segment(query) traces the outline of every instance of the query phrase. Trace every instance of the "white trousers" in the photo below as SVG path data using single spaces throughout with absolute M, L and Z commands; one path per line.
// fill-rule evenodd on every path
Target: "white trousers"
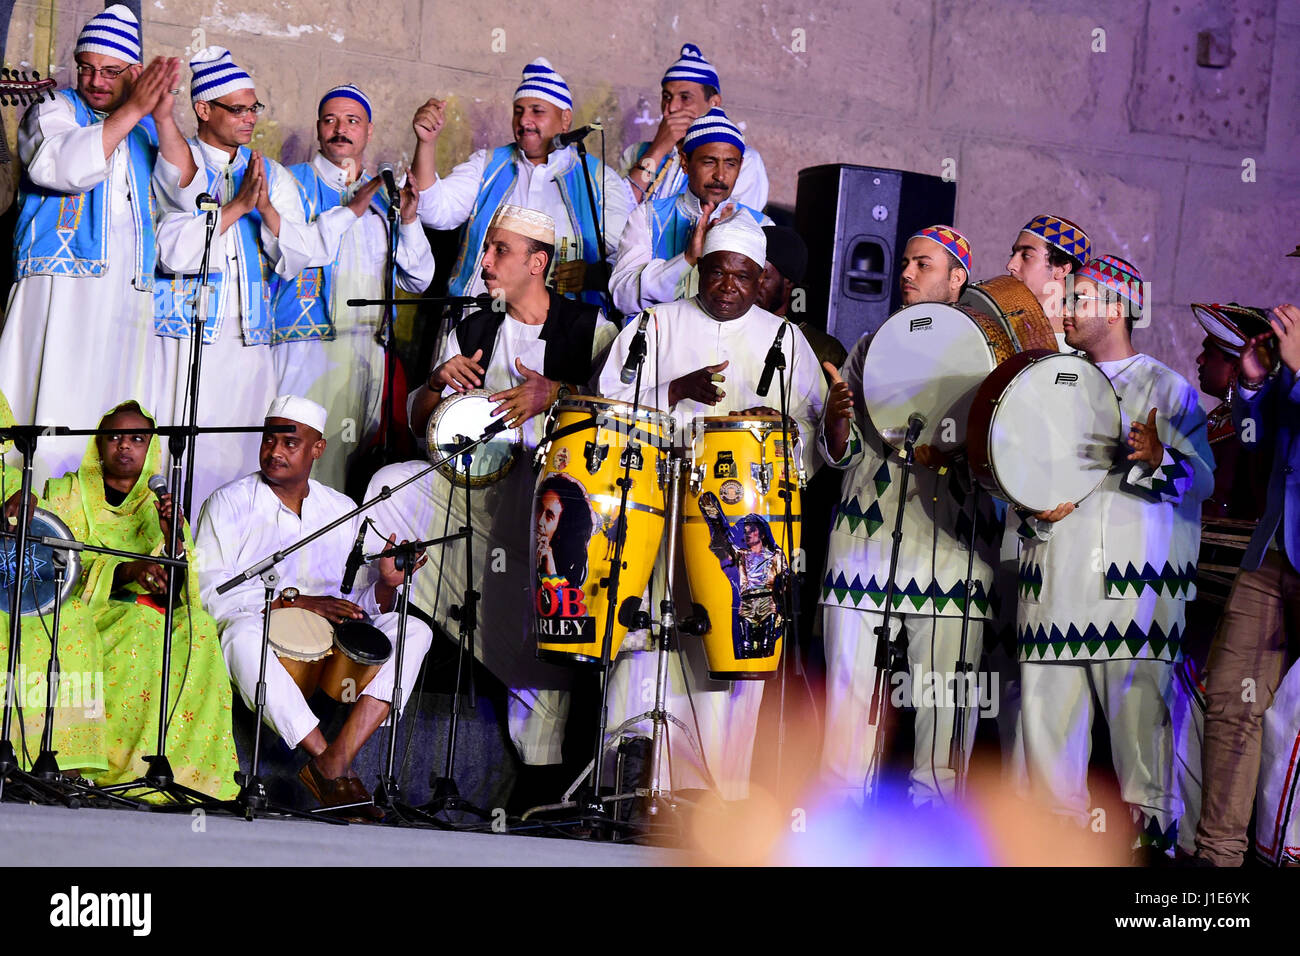
M 960 693 L 955 669 L 960 654 L 961 618 L 893 614 L 890 633 L 896 638 L 904 627 L 908 642 L 909 682 L 901 681 L 898 674 L 886 691 L 894 706 L 906 705 L 908 696 L 916 706 L 914 752 L 909 791 L 914 805 L 947 802 L 954 794 L 956 775 L 948 761 L 958 702 L 976 705 L 968 707 L 964 752 L 968 764 L 979 715 L 979 702 L 973 683 L 965 696 Z M 861 801 L 879 730 L 869 722 L 875 677 L 876 629 L 883 624 L 883 614 L 826 605 L 823 625 L 826 662 L 826 724 L 821 773 L 824 784 L 845 790 L 844 797 Z M 981 652 L 983 621 L 972 620 L 968 628 L 966 662 L 978 662 Z
M 265 721 L 292 749 L 320 723 L 299 688 L 272 649 L 267 648 Z M 262 616 L 254 615 L 233 622 L 222 631 L 221 642 L 226 665 L 234 683 L 249 708 L 254 709 L 262 635 Z M 401 711 L 413 692 L 422 662 L 432 643 L 432 632 L 425 623 L 413 617 L 408 617 L 403 655 Z M 391 703 L 395 680 L 399 615 L 394 611 L 376 617 L 370 622 L 393 642 L 393 652 L 361 694 Z
M 1099 708 L 1109 726 L 1113 764 L 1124 800 L 1130 807 L 1136 821 L 1145 826 L 1154 818 L 1164 834 L 1182 812 L 1173 785 L 1173 726 L 1171 718 L 1174 665 L 1166 660 L 1119 660 L 1090 662 L 1022 662 L 1022 723 L 1030 785 L 1051 811 L 1087 826 L 1093 819 L 1087 781 L 1093 718 Z

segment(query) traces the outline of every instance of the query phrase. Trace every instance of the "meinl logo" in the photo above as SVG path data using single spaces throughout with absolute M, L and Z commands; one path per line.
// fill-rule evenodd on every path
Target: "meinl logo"
M 1055 384 L 1060 385 L 1067 385 L 1073 387 L 1077 382 L 1079 378 L 1078 373 L 1058 372 L 1055 378 Z
M 929 328 L 933 322 L 932 317 L 927 317 L 916 318 L 909 320 L 909 332 L 913 332 Z

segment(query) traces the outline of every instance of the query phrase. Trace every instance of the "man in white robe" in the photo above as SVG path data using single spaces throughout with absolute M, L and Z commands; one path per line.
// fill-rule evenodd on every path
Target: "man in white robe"
M 252 78 L 234 63 L 225 48 L 209 47 L 194 56 L 190 89 L 199 131 L 188 143 L 206 191 L 221 204 L 210 250 L 211 292 L 203 338 L 198 419 L 199 426 L 255 426 L 279 390 L 271 349 L 270 279 L 273 273 L 288 280 L 307 267 L 329 261 L 319 232 L 305 222 L 295 180 L 278 163 L 247 148 L 263 105 L 257 99 Z M 172 206 L 158 228 L 159 275 L 156 281 L 155 324 L 162 341 L 161 381 L 168 397 L 158 405 L 160 423 L 187 424 L 191 326 L 205 239 L 205 216 L 195 209 Z M 208 434 L 198 437 L 194 463 L 193 507 L 197 507 L 214 489 L 238 476 L 260 445 L 257 432 Z
M 497 482 L 471 489 L 474 564 L 469 582 L 481 594 L 473 652 L 507 688 L 507 729 L 525 767 L 546 767 L 560 764 L 572 673 L 568 668 L 539 661 L 533 627 L 532 541 L 534 476 L 531 460 L 545 432 L 545 412 L 562 392 L 587 391 L 618 329 L 591 305 L 562 297 L 544 285 L 556 226 L 545 214 L 507 204 L 499 209 L 485 240 L 481 270 L 488 289 L 506 303 L 506 311 L 484 310 L 466 317 L 451 333 L 427 383 L 411 394 L 409 422 L 422 439 L 431 416 L 459 394 L 480 389 L 522 435 L 522 445 L 510 470 Z M 465 521 L 465 491 L 438 472 L 403 489 L 375 508 L 379 523 L 416 541 L 457 531 Z M 449 619 L 448 607 L 462 603 L 466 580 L 464 545 L 458 541 L 432 557 L 441 568 L 417 582 L 416 600 L 457 638 L 457 625 Z M 376 473 L 366 494 L 369 498 L 424 469 L 424 461 L 389 465 Z M 562 786 L 541 799 L 559 799 Z M 427 449 L 431 462 L 444 453 Z
M 545 58 L 538 58 L 524 68 L 522 82 L 515 92 L 513 110 L 515 144 L 476 151 L 446 177 L 437 177 L 435 158 L 437 138 L 445 120 L 445 103 L 433 98 L 417 111 L 412 124 L 418 140 L 410 174 L 421 188 L 419 218 L 432 229 L 452 229 L 467 224 L 461 250 L 449 286 L 449 295 L 479 296 L 487 289 L 480 274 L 484 234 L 500 204 L 507 203 L 543 212 L 556 223 L 556 249 L 551 285 L 562 294 L 579 294 L 591 304 L 601 305 L 608 278 L 607 264 L 600 262 L 596 230 L 603 229 L 608 262 L 613 262 L 631 205 L 623 179 L 596 157 L 588 156 L 587 166 L 595 196 L 595 210 L 587 192 L 586 175 L 575 146 L 555 147 L 553 138 L 571 128 L 573 99 L 566 83 Z
M 661 119 L 653 140 L 631 145 L 621 156 L 619 166 L 634 204 L 678 195 L 686 190 L 688 179 L 682 141 L 690 124 L 713 108 L 722 106 L 719 78 L 715 70 L 696 45 L 687 43 L 681 49 L 679 58 L 666 72 L 661 82 Z M 761 211 L 767 203 L 769 184 L 761 154 L 750 148 L 734 185 L 734 197 L 737 202 Z
M 775 379 L 769 398 L 756 394 L 766 356 L 784 320 L 755 306 L 766 258 L 765 234 L 753 218 L 743 213 L 708 227 L 700 267 L 700 293 L 695 297 L 658 305 L 649 311 L 646 329 L 647 351 L 641 375 L 640 405 L 672 414 L 679 438 L 688 436 L 694 418 L 765 409 L 780 403 Z M 681 636 L 671 656 L 667 709 L 697 736 L 704 756 L 703 767 L 675 725 L 669 727 L 673 789 L 705 788 L 710 775 L 725 799 L 744 799 L 747 795 L 763 681 L 754 680 L 727 682 L 710 680 L 701 640 Z M 818 461 L 817 441 L 828 389 L 815 355 L 798 329 L 787 327 L 781 347 L 786 358 L 790 415 L 802 440 L 802 469 L 810 475 Z M 647 649 L 646 633 L 630 632 L 612 669 L 609 692 L 609 728 L 649 709 L 654 700 L 642 691 L 655 686 L 658 654 Z M 615 341 L 600 377 L 601 395 L 632 403 L 636 386 L 623 384 L 620 376 L 640 323 L 628 325 Z M 649 720 L 630 727 L 628 732 L 650 736 Z M 662 568 L 658 568 L 651 589 L 662 589 Z M 684 617 L 691 604 L 677 597 L 679 611 Z M 676 574 L 680 592 L 685 593 L 685 572 Z M 649 606 L 657 608 L 660 595 L 652 594 Z
M 223 653 L 233 681 L 250 710 L 254 708 L 261 657 L 265 587 L 257 576 L 220 595 L 216 588 L 246 568 L 292 544 L 353 509 L 353 501 L 309 477 L 312 465 L 324 449 L 325 409 L 299 396 L 280 396 L 272 402 L 264 420 L 269 425 L 294 425 L 293 432 L 264 434 L 259 457 L 260 470 L 221 487 L 205 503 L 196 529 L 196 560 L 203 603 L 219 624 Z M 291 747 L 301 746 L 311 757 L 299 777 L 324 806 L 368 800 L 370 795 L 351 769 L 359 749 L 389 716 L 395 687 L 399 614 L 393 611 L 402 577 L 391 558 L 381 558 L 356 582 L 349 601 L 341 597 L 345 566 L 362 521 L 358 515 L 285 558 L 276 566 L 280 587 L 271 609 L 298 608 L 317 614 L 336 625 L 347 620 L 367 620 L 393 643 L 393 653 L 359 694 L 337 739 L 327 743 L 303 693 L 273 650 L 268 649 L 265 665 L 267 723 Z M 407 621 L 401 673 L 402 707 L 409 699 L 433 636 L 427 625 L 413 616 Z M 366 550 L 380 550 L 383 530 L 369 539 Z M 366 815 L 382 817 L 373 806 Z
M 385 377 L 385 356 L 380 339 L 385 310 L 380 306 L 352 307 L 346 304 L 350 298 L 382 298 L 389 240 L 387 214 L 389 203 L 381 178 L 365 173 L 364 151 L 373 132 L 371 102 L 357 86 L 349 84 L 328 91 L 318 105 L 317 135 L 320 149 L 310 162 L 288 167 L 287 172 L 297 181 L 304 218 L 317 228 L 330 261 L 322 266 L 308 268 L 286 281 L 277 282 L 273 293 L 274 333 L 272 352 L 281 393 L 302 395 L 325 406 L 330 425 L 325 452 L 315 466 L 315 479 L 342 492 L 350 460 L 379 429 Z M 436 265 L 426 236 L 417 218 L 417 195 L 409 182 L 402 188 L 396 257 L 396 288 L 413 293 L 423 292 L 432 280 Z
M 1088 263 L 1078 274 L 1064 327 L 1068 346 L 1083 351 L 1107 375 L 1119 396 L 1127 445 L 1116 443 L 1114 464 L 1098 489 L 1079 503 L 1065 502 L 1048 512 L 1021 517 L 1020 585 L 1017 618 L 1022 680 L 1022 726 L 1030 785 L 1050 810 L 1083 827 L 1092 821 L 1087 779 L 1093 715 L 1100 711 L 1109 725 L 1112 757 L 1122 797 L 1129 806 L 1145 853 L 1172 853 L 1180 807 L 1173 782 L 1173 736 L 1170 708 L 1175 663 L 1180 660 L 1186 601 L 1194 597 L 1201 503 L 1213 490 L 1213 457 L 1207 441 L 1206 418 L 1195 389 L 1179 375 L 1131 346 L 1131 324 L 1143 308 L 1142 276 L 1132 264 L 1108 254 Z
M 74 54 L 77 67 L 77 89 L 58 91 L 27 110 L 18 131 L 18 154 L 25 171 L 19 183 L 19 213 L 15 239 L 15 277 L 0 343 L 0 387 L 9 397 L 17 422 L 90 428 L 98 411 L 132 397 L 151 408 L 158 406 L 157 344 L 153 330 L 155 223 L 159 199 L 192 206 L 203 185 L 173 114 L 179 60 L 158 58 L 142 68 L 138 22 L 128 8 L 118 3 L 96 16 L 82 29 Z M 76 468 L 85 445 L 80 438 L 44 438 L 38 443 L 34 479 L 38 483 Z

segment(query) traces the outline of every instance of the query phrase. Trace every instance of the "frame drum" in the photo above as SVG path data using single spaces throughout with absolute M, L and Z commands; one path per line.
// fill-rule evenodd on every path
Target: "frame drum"
M 1024 283 L 1010 275 L 1002 275 L 970 285 L 961 297 L 959 304 L 982 312 L 995 318 L 1007 328 L 1017 352 L 1038 349 L 1057 351 L 1057 340 L 1051 323 L 1037 299 Z
M 32 537 L 55 537 L 72 539 L 71 531 L 61 519 L 51 512 L 37 507 L 30 521 L 26 554 L 23 593 L 19 602 L 21 616 L 42 615 L 53 611 L 56 604 L 61 605 L 71 594 L 81 576 L 81 557 L 78 551 L 60 551 L 57 556 L 65 562 L 64 580 L 61 588 L 56 588 L 55 571 L 55 549 L 32 541 Z M 10 592 L 16 561 L 17 542 L 15 538 L 4 538 L 0 544 L 0 610 L 10 613 Z
M 1034 514 L 1054 508 L 1063 502 L 1079 503 L 1095 490 L 1113 466 L 1123 435 L 1119 400 L 1107 376 L 1086 357 L 1067 353 L 1033 350 L 1010 358 L 989 375 L 977 392 L 970 413 L 967 432 L 969 464 L 975 477 L 988 492 Z
M 480 388 L 449 396 L 440 401 L 429 421 L 426 434 L 426 442 L 430 460 L 439 460 L 456 449 L 464 438 L 477 438 L 500 417 L 492 414 L 498 405 L 488 399 L 493 392 Z M 522 439 L 520 427 L 505 429 L 471 450 L 472 460 L 469 471 L 470 487 L 481 487 L 498 481 L 508 473 L 518 457 Z M 464 468 L 452 468 L 457 462 L 447 462 L 437 470 L 458 487 L 465 487 Z

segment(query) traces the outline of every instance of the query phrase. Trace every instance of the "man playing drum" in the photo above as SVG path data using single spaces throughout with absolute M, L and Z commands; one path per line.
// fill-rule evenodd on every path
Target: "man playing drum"
M 474 532 L 472 586 L 490 599 L 480 604 L 480 624 L 474 652 L 510 691 L 507 709 L 510 735 L 526 767 L 559 765 L 571 676 L 565 669 L 537 661 L 531 625 L 532 590 L 530 544 L 534 474 L 528 462 L 543 437 L 546 411 L 562 393 L 587 390 L 617 329 L 595 306 L 561 296 L 545 284 L 554 249 L 555 225 L 549 215 L 507 203 L 498 210 L 483 241 L 481 279 L 495 299 L 494 308 L 470 314 L 448 336 L 442 355 L 427 382 L 411 395 L 409 420 L 417 436 L 425 436 L 428 423 L 441 404 L 470 391 L 483 391 L 474 397 L 522 431 L 523 445 L 513 466 L 497 482 L 472 489 Z M 380 524 L 421 540 L 459 529 L 464 522 L 465 492 L 437 473 L 396 493 L 375 509 Z M 466 586 L 463 544 L 457 541 L 435 558 L 441 561 L 442 588 L 436 589 L 436 575 L 426 575 L 415 585 L 419 603 L 442 621 L 452 604 L 459 604 Z M 424 468 L 424 462 L 408 462 L 381 468 L 371 481 L 368 497 Z M 533 793 L 547 783 L 525 784 Z M 444 454 L 431 447 L 430 460 Z M 540 782 L 545 772 L 529 773 Z
M 1177 373 L 1132 347 L 1131 326 L 1144 307 L 1141 273 L 1127 261 L 1108 254 L 1085 265 L 1074 282 L 1074 298 L 1064 322 L 1067 347 L 1082 351 L 1106 374 L 1120 399 L 1126 445 L 1115 435 L 1114 464 L 1095 493 L 1038 515 L 1020 514 L 1019 602 L 1017 620 L 1022 687 L 1022 729 L 1030 784 L 1051 810 L 1083 827 L 1091 821 L 1087 779 L 1089 744 L 1094 713 L 1099 710 L 1109 724 L 1112 756 L 1123 799 L 1131 807 L 1143 855 L 1172 852 L 1179 812 L 1172 779 L 1173 747 L 1169 705 L 1175 662 L 1180 659 L 1187 599 L 1194 596 L 1201 502 L 1213 489 L 1213 457 L 1207 442 L 1206 418 L 1194 388 Z
M 766 236 L 751 216 L 743 213 L 712 225 L 705 236 L 700 264 L 700 292 L 694 297 L 656 306 L 649 314 L 640 403 L 673 414 L 679 436 L 688 436 L 693 418 L 743 412 L 770 414 L 776 397 L 763 398 L 756 394 L 766 355 L 783 320 L 758 307 L 759 283 L 766 260 Z M 688 723 L 701 742 L 706 767 L 700 768 L 686 742 L 671 734 L 674 787 L 700 787 L 704 768 L 714 777 L 725 799 L 746 797 L 762 688 L 761 681 L 721 682 L 710 680 L 699 640 L 687 638 L 673 656 L 667 701 L 669 712 Z M 802 438 L 803 468 L 810 472 L 816 465 L 815 437 L 827 405 L 827 388 L 815 355 L 797 329 L 787 328 L 782 344 L 787 363 L 790 415 Z M 654 686 L 657 656 L 634 649 L 631 637 L 615 662 L 610 689 L 610 726 L 649 708 L 641 688 Z M 623 384 L 620 377 L 638 326 L 630 323 L 615 341 L 599 381 L 603 396 L 632 402 L 636 386 Z M 690 608 L 690 603 L 678 600 L 678 608 Z M 714 629 L 729 622 L 712 621 Z
M 630 315 L 655 304 L 694 295 L 698 285 L 697 267 L 709 222 L 738 211 L 750 216 L 763 227 L 772 223 L 761 211 L 729 201 L 743 166 L 746 149 L 742 134 L 721 109 L 716 107 L 692 123 L 682 140 L 688 188 L 674 195 L 645 202 L 632 211 L 623 234 L 609 285 L 615 306 Z
M 1090 239 L 1084 230 L 1067 219 L 1045 214 L 1034 217 L 1021 229 L 1013 245 L 1006 269 L 1008 273 L 1022 282 L 1039 301 L 1055 332 L 1059 348 L 1065 349 L 1065 338 L 1062 326 L 1066 293 L 1066 275 L 1076 275 L 1087 261 L 1091 250 Z
M 912 701 L 916 704 L 914 757 L 909 782 L 914 805 L 942 804 L 953 796 L 955 769 L 947 765 L 957 706 L 966 705 L 971 685 L 958 673 L 963 609 L 969 598 L 970 615 L 965 662 L 972 664 L 980 659 L 982 622 L 988 619 L 992 566 L 1001 532 L 989 496 L 980 496 L 971 594 L 966 594 L 971 485 L 956 469 L 944 468 L 941 454 L 919 445 L 903 514 L 902 539 L 895 575 L 896 600 L 891 625 L 895 641 L 906 635 Z M 855 419 L 864 439 L 860 446 L 846 448 L 846 430 L 827 436 L 828 451 L 838 459 L 847 451 L 841 498 L 832 529 L 822 595 L 827 671 L 827 718 L 822 760 L 822 781 L 861 802 L 879 731 L 868 722 L 876 676 L 876 629 L 882 626 L 893 531 L 903 470 L 902 458 L 879 435 L 858 398 Z M 956 303 L 970 275 L 971 254 L 967 238 L 949 226 L 931 226 L 911 236 L 904 250 L 900 282 L 905 305 L 927 302 Z M 841 375 L 854 396 L 862 395 L 862 373 L 871 335 L 853 345 Z M 963 753 L 968 754 L 974 739 L 976 720 L 967 721 Z
M 256 577 L 221 595 L 216 588 L 244 569 L 305 537 L 355 507 L 351 499 L 310 478 L 311 467 L 325 450 L 326 410 L 312 401 L 295 396 L 279 396 L 266 412 L 267 425 L 293 425 L 293 432 L 263 434 L 258 471 L 219 488 L 205 501 L 196 530 L 196 556 L 203 604 L 218 622 L 226 665 L 245 702 L 252 708 L 258 681 L 263 624 L 264 586 Z M 302 691 L 278 657 L 268 649 L 266 663 L 266 720 L 290 747 L 301 746 L 311 757 L 298 776 L 324 807 L 369 800 L 370 794 L 352 771 L 352 762 L 364 744 L 389 716 L 396 674 L 396 650 L 359 694 L 337 739 L 327 743 Z M 316 614 L 335 625 L 367 618 L 395 644 L 399 629 L 399 616 L 394 610 L 403 575 L 391 557 L 378 560 L 356 587 L 357 603 L 340 597 L 347 559 L 363 520 L 358 515 L 278 563 L 281 586 L 271 609 L 296 608 Z M 433 636 L 428 626 L 413 616 L 408 619 L 401 677 L 404 704 L 408 701 Z M 373 805 L 362 812 L 374 819 L 383 817 Z

